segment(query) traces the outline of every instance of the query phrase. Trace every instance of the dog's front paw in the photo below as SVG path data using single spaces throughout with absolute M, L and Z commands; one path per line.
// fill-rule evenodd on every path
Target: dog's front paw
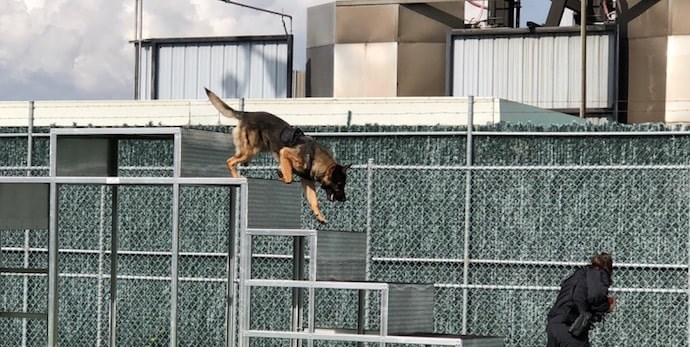
M 317 216 L 316 214 L 316 219 L 322 224 L 327 224 L 328 222 L 323 215 L 319 214 Z
M 277 175 L 278 173 L 279 180 L 287 184 L 291 184 L 293 181 L 292 177 L 289 174 L 288 176 L 284 175 L 282 171 L 281 170 L 277 170 Z

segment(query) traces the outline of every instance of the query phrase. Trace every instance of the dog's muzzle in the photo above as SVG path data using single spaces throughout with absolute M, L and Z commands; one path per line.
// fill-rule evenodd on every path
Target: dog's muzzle
M 329 188 L 324 189 L 326 190 L 328 201 L 332 202 L 337 201 L 342 202 L 346 201 L 346 196 L 344 192 L 339 192 Z

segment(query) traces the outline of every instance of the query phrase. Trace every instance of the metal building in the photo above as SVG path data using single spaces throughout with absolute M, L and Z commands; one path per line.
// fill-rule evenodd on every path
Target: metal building
M 412 1 L 406 0 L 342 0 L 308 8 L 307 32 L 307 96 L 323 97 L 410 96 L 437 96 L 444 95 L 446 37 L 448 29 L 463 27 L 464 2 L 443 0 Z
M 254 36 L 148 39 L 142 41 L 141 52 L 138 61 L 140 65 L 135 70 L 135 99 L 197 99 L 206 98 L 203 87 L 207 87 L 215 91 L 223 98 L 283 98 L 292 96 L 293 44 L 293 35 L 281 35 L 277 36 Z
M 577 110 L 581 103 L 580 80 L 581 76 L 580 35 L 579 27 L 546 27 L 531 29 L 500 28 L 459 30 L 451 31 L 449 43 L 449 94 L 455 96 L 492 96 L 544 108 L 570 112 Z M 602 113 L 611 112 L 615 106 L 616 70 L 616 48 L 615 29 L 610 26 L 591 26 L 587 36 L 587 78 L 588 84 L 586 102 L 590 113 L 597 111 Z

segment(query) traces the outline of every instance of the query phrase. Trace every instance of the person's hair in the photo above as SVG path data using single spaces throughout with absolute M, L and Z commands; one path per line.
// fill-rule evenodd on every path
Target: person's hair
M 604 252 L 594 255 L 591 259 L 591 267 L 603 269 L 611 276 L 613 275 L 612 258 L 610 254 Z

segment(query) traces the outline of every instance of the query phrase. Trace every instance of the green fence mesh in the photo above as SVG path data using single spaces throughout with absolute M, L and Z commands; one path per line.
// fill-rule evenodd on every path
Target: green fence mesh
M 618 298 L 618 310 L 591 334 L 594 346 L 688 346 L 690 304 L 688 295 L 690 222 L 690 133 L 669 132 L 657 126 L 566 126 L 545 129 L 526 125 L 501 125 L 474 129 L 472 167 L 468 168 L 465 128 L 431 127 L 317 127 L 302 130 L 332 134 L 318 137 L 342 162 L 354 164 L 348 179 L 348 202 L 330 204 L 320 195 L 322 210 L 331 223 L 321 227 L 313 218 L 305 201 L 302 207 L 303 228 L 370 233 L 369 281 L 435 283 L 434 330 L 439 333 L 505 336 L 506 346 L 545 346 L 545 319 L 561 280 L 596 251 L 613 253 L 615 270 L 613 292 Z M 167 346 L 171 337 L 171 256 L 172 190 L 168 187 L 139 186 L 117 188 L 119 232 L 116 342 L 128 346 Z M 111 235 L 113 186 L 68 185 L 59 190 L 59 343 L 66 346 L 109 346 Z M 228 314 L 228 251 L 234 242 L 227 232 L 232 216 L 227 188 L 185 187 L 181 190 L 179 250 L 178 341 L 181 346 L 223 346 L 226 342 Z M 172 148 L 166 141 L 122 140 L 119 149 L 120 176 L 171 176 Z M 0 235 L 0 267 L 47 267 L 47 230 L 1 230 Z M 27 162 L 27 137 L 0 137 L 0 176 L 47 176 L 48 137 L 34 136 L 31 164 Z M 0 282 L 0 311 L 46 312 L 47 280 L 44 274 L 22 275 L 3 273 Z M 251 327 L 255 329 L 290 329 L 291 301 L 290 290 L 265 288 L 252 290 Z M 255 240 L 252 274 L 255 278 L 291 278 L 291 239 L 277 237 Z M 316 326 L 355 329 L 357 291 L 316 290 Z M 0 346 L 46 346 L 46 320 L 0 318 Z M 244 176 L 276 179 L 274 160 L 266 154 L 240 170 Z M 368 294 L 367 329 L 378 329 L 378 296 Z M 252 346 L 288 346 L 288 340 L 252 339 Z M 355 346 L 351 343 L 316 341 L 317 346 Z M 337 132 L 363 132 L 358 136 L 338 136 Z M 22 133 L 27 129 L 1 129 L 3 133 Z M 206 130 L 229 132 L 227 128 L 199 127 Z M 368 132 L 389 132 L 384 136 L 368 136 Z

